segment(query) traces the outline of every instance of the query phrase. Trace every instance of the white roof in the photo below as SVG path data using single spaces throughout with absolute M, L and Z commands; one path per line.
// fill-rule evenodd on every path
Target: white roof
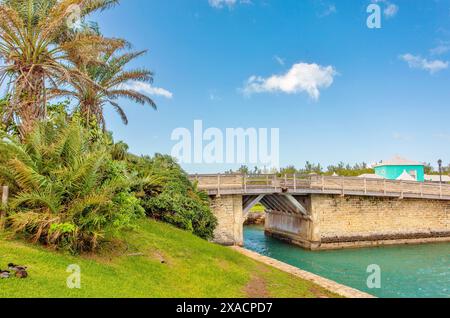
M 424 166 L 424 164 L 416 161 L 409 160 L 399 156 L 395 156 L 395 157 L 389 160 L 383 161 L 380 163 L 375 165 L 375 167 L 384 166 L 400 166 L 404 165 L 417 166 Z
M 403 173 L 395 180 L 402 181 L 417 181 L 416 179 L 404 170 Z
M 425 181 L 438 182 L 440 182 L 440 176 L 438 175 L 425 175 Z M 442 175 L 442 182 L 450 182 L 450 176 L 446 175 Z

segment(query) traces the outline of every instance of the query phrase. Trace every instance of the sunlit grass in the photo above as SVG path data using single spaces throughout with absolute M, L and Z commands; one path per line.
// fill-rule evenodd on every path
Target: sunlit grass
M 9 297 L 184 297 L 265 297 L 305 297 L 332 296 L 332 294 L 315 285 L 249 259 L 228 248 L 209 243 L 190 234 L 159 222 L 146 220 L 140 222 L 136 230 L 123 233 L 122 238 L 126 243 L 102 252 L 102 256 L 86 256 L 78 257 L 51 251 L 39 246 L 28 244 L 15 240 L 7 240 L 5 233 L 0 238 L 0 268 L 5 268 L 7 263 L 11 262 L 29 266 L 29 278 L 25 279 L 12 278 L 0 280 L 0 298 Z M 81 266 L 81 289 L 70 289 L 65 285 L 68 274 L 65 269 L 72 264 Z M 251 286 L 256 280 L 259 286 Z

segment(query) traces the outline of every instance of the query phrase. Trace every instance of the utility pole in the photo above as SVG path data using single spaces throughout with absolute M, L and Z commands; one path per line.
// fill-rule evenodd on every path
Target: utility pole
M 440 184 L 442 184 L 442 161 L 440 158 L 438 161 L 439 170 L 440 180 Z

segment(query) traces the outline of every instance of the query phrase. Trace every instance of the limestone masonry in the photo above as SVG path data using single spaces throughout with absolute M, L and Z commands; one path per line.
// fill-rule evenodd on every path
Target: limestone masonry
M 275 237 L 309 249 L 327 249 L 357 247 L 396 244 L 450 241 L 450 201 L 423 199 L 404 199 L 360 196 L 320 195 L 299 196 L 298 200 L 305 205 L 309 215 L 291 214 L 274 211 L 268 211 L 266 219 L 266 233 Z M 215 234 L 215 242 L 226 245 L 243 245 L 243 195 L 224 195 L 212 198 L 212 208 L 219 221 Z
M 226 245 L 243 245 L 243 223 L 254 205 L 259 203 L 266 207 L 265 229 L 266 234 L 312 250 L 399 244 L 409 244 L 450 241 L 450 185 L 440 184 L 338 177 L 310 176 L 286 176 L 280 179 L 277 175 L 265 175 L 250 177 L 238 175 L 208 175 L 193 177 L 201 189 L 207 191 L 211 199 L 211 206 L 218 220 L 218 226 L 215 233 L 215 242 Z

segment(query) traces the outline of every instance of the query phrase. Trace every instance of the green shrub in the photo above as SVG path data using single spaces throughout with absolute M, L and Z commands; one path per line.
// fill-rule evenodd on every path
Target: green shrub
M 144 211 L 139 202 L 130 189 L 132 182 L 126 171 L 127 167 L 125 163 L 112 160 L 106 142 L 97 139 L 92 141 L 92 135 L 75 119 L 60 118 L 49 122 L 42 122 L 37 125 L 32 133 L 22 142 L 10 135 L 4 134 L 0 141 L 0 182 L 10 186 L 11 198 L 9 203 L 6 224 L 11 230 L 37 242 L 57 248 L 69 250 L 74 253 L 95 250 L 105 238 L 119 230 L 130 226 L 133 220 L 144 215 Z
M 145 210 L 148 216 L 166 222 L 193 233 L 201 238 L 208 239 L 212 238 L 214 230 L 217 225 L 217 220 L 210 209 L 208 196 L 203 193 L 198 191 L 190 181 L 187 175 L 175 161 L 172 157 L 157 154 L 154 158 L 145 157 L 141 158 L 134 158 L 131 160 L 131 168 L 144 180 L 136 190 L 137 195 L 140 197 L 142 206 Z M 145 182 L 145 180 L 150 180 L 150 182 Z

